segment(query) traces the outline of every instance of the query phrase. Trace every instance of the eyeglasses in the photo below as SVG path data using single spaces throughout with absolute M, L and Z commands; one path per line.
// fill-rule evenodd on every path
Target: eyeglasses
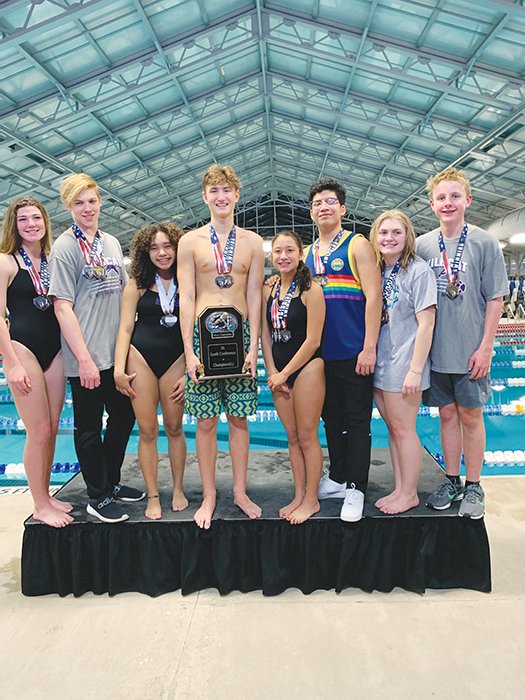
M 329 206 L 333 206 L 339 202 L 338 198 L 336 197 L 327 197 L 329 198 L 320 199 L 312 201 L 311 206 L 314 210 L 318 208 L 324 203 Z

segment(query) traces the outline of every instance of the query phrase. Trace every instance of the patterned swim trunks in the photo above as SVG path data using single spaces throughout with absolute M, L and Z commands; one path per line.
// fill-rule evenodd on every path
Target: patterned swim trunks
M 188 375 L 187 380 L 185 398 L 185 411 L 191 415 L 201 419 L 218 417 L 223 410 L 228 415 L 235 417 L 245 417 L 255 414 L 257 407 L 257 380 L 250 378 L 211 379 L 200 383 L 191 380 Z M 243 320 L 244 330 L 245 352 L 248 352 L 250 343 L 249 326 L 248 320 Z M 199 356 L 199 341 L 198 326 L 195 322 L 193 340 L 195 353 Z

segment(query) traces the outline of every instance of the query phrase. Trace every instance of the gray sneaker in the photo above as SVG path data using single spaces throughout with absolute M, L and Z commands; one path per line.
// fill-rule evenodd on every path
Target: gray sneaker
M 428 507 L 437 510 L 443 510 L 448 509 L 453 502 L 463 499 L 464 489 L 461 483 L 454 483 L 447 476 L 440 487 L 427 498 L 426 505 Z
M 473 519 L 480 519 L 484 516 L 485 510 L 485 503 L 484 492 L 480 484 L 471 484 L 464 489 L 464 497 L 458 512 L 459 516 L 466 517 Z

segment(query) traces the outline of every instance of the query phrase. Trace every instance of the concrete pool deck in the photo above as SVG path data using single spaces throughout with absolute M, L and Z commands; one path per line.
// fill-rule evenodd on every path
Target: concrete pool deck
M 493 591 L 490 595 L 466 590 L 427 591 L 423 596 L 396 589 L 390 594 L 368 594 L 352 588 L 339 594 L 319 591 L 307 596 L 293 589 L 270 599 L 259 592 L 221 596 L 214 590 L 183 596 L 178 592 L 152 598 L 133 592 L 112 597 L 87 594 L 80 598 L 51 596 L 27 598 L 20 593 L 20 559 L 23 522 L 32 508 L 30 494 L 2 494 L 0 522 L 0 627 L 3 633 L 0 697 L 10 700 L 42 699 L 103 700 L 166 698 L 177 700 L 295 699 L 378 698 L 400 699 L 522 697 L 525 673 L 525 479 L 503 477 L 483 480 L 487 498 L 486 524 L 491 544 Z

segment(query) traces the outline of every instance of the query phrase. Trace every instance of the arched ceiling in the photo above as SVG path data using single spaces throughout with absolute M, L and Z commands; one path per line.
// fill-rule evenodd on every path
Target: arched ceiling
M 310 184 L 321 176 L 334 176 L 346 184 L 351 219 L 361 228 L 385 208 L 402 207 L 412 218 L 419 233 L 435 225 L 425 194 L 426 177 L 452 164 L 464 168 L 475 186 L 470 220 L 483 225 L 524 206 L 525 140 L 525 11 L 523 0 L 176 0 L 13 0 L 0 3 L 0 214 L 12 198 L 30 191 L 48 206 L 56 233 L 69 224 L 56 194 L 63 175 L 86 170 L 101 184 L 104 197 L 103 226 L 126 243 L 142 223 L 169 217 L 187 228 L 207 217 L 207 210 L 200 197 L 201 174 L 211 162 L 232 163 L 243 181 L 239 219 L 267 234 L 286 221 L 311 231 L 303 200 Z

